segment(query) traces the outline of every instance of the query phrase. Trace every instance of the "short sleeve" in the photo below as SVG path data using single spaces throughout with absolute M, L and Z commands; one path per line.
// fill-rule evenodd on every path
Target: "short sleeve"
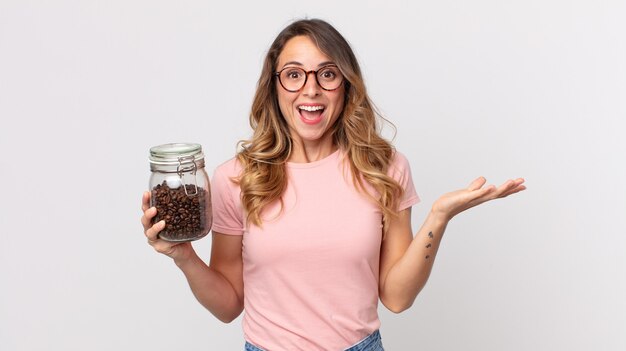
M 392 162 L 389 169 L 388 175 L 398 182 L 398 184 L 402 187 L 403 191 L 402 197 L 398 200 L 398 211 L 401 211 L 410 207 L 418 203 L 420 199 L 415 189 L 412 178 L 411 170 L 408 161 L 404 155 L 397 151 L 394 154 Z
M 241 203 L 239 186 L 230 179 L 239 175 L 239 168 L 236 159 L 231 160 L 217 167 L 211 181 L 211 196 L 213 216 L 212 231 L 230 235 L 243 235 L 244 227 L 243 209 Z

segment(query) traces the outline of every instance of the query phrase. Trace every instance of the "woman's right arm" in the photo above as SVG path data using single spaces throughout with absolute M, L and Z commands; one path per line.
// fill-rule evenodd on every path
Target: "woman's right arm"
M 141 220 L 148 242 L 156 251 L 171 257 L 184 274 L 196 299 L 222 322 L 228 323 L 238 317 L 243 310 L 243 273 L 242 250 L 242 236 L 229 235 L 213 232 L 210 266 L 206 264 L 195 252 L 190 242 L 178 243 L 168 242 L 157 238 L 158 233 L 164 228 L 165 222 L 161 221 L 152 225 L 151 221 L 156 214 L 156 208 L 149 207 L 150 193 L 145 191 L 142 201 L 143 216 Z

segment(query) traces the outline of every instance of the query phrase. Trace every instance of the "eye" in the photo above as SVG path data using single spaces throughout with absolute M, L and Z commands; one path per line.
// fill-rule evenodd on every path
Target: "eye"
M 284 77 L 288 79 L 297 80 L 302 78 L 303 74 L 301 70 L 297 69 L 287 69 L 283 74 Z
M 338 77 L 339 73 L 337 68 L 335 67 L 328 67 L 320 70 L 318 74 L 319 78 L 326 80 L 333 80 Z

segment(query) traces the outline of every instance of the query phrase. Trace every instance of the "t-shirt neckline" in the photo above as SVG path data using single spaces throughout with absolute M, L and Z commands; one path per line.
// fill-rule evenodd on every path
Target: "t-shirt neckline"
M 293 169 L 302 169 L 318 167 L 323 165 L 333 160 L 337 159 L 340 153 L 340 148 L 337 148 L 334 152 L 323 158 L 319 160 L 314 161 L 305 163 L 290 162 L 286 162 L 287 167 Z

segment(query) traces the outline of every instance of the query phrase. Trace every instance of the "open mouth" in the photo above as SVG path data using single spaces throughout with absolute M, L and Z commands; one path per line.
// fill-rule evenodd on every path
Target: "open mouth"
M 322 115 L 325 109 L 324 105 L 299 105 L 298 108 L 301 117 L 304 123 L 313 124 L 317 123 L 322 120 Z

